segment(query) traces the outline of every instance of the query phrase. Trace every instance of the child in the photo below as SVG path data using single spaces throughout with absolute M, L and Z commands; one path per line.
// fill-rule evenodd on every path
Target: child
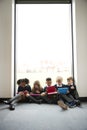
M 51 87 L 52 85 L 52 79 L 50 78 L 46 78 L 46 82 L 47 86 L 44 88 L 45 96 L 46 94 L 47 96 L 47 97 L 48 97 L 51 102 L 51 103 L 56 104 L 58 104 L 62 109 L 67 110 L 67 105 L 65 105 L 63 101 L 59 98 L 58 94 L 54 94 L 49 96 L 49 94 L 48 96 L 47 94 L 47 87 Z
M 68 79 L 67 77 L 67 85 L 69 88 L 69 92 L 73 97 L 77 103 L 77 105 L 80 105 L 79 95 L 76 88 L 76 85 L 75 85 L 73 77 L 69 77 Z
M 39 100 L 42 99 L 41 102 L 45 102 L 49 103 L 49 101 L 46 96 L 42 94 L 43 92 L 43 88 L 41 86 L 39 81 L 37 80 L 36 80 L 33 85 L 32 92 L 32 94 L 36 94 L 37 96 L 34 97 Z
M 63 101 L 69 104 L 68 105 L 70 108 L 71 106 L 71 108 L 76 106 L 76 104 L 74 100 L 70 94 L 69 95 L 69 91 L 67 91 L 67 94 L 59 94 Z M 56 80 L 57 85 L 56 83 L 55 87 L 56 87 L 58 91 L 58 88 L 63 87 L 61 88 L 68 87 L 66 85 L 61 82 L 63 82 L 63 78 L 59 76 L 58 76 Z
M 32 92 L 32 93 L 37 94 L 41 94 L 43 92 L 43 88 L 41 86 L 39 81 L 37 80 L 36 80 L 33 85 Z
M 25 86 L 30 86 L 29 83 L 30 83 L 29 79 L 25 78 L 24 80 L 25 82 Z
M 17 95 L 8 101 L 4 101 L 4 103 L 10 105 L 10 110 L 14 110 L 15 108 L 14 103 L 19 101 L 23 101 L 24 99 L 24 102 L 26 98 L 27 99 L 32 100 L 39 103 L 38 101 L 31 96 L 30 97 L 31 89 L 31 88 L 29 84 L 27 85 L 26 85 L 25 79 L 19 79 L 17 82 L 18 86 L 18 90 Z
M 31 92 L 31 88 L 28 81 L 29 81 L 29 80 L 25 78 L 26 79 L 22 79 L 17 81 L 18 87 L 18 93 L 21 93 L 26 95 Z M 20 82 L 19 83 L 19 81 L 20 81 Z
M 25 84 L 24 80 L 23 79 L 19 79 L 17 82 L 18 86 L 18 91 L 17 95 L 8 101 L 4 101 L 4 103 L 10 105 L 10 110 L 14 110 L 15 109 L 14 102 L 15 101 L 16 102 L 21 100 L 24 94 L 23 92 L 23 88 Z

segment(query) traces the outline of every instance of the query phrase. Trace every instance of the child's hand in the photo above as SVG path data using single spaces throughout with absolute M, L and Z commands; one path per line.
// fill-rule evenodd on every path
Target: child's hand
M 44 92 L 40 94 L 42 95 L 40 96 L 45 96 L 47 94 Z
M 75 89 L 74 86 L 71 86 L 71 89 Z
M 30 93 L 26 90 L 24 92 L 25 95 Z
M 40 91 L 38 90 L 35 91 L 37 92 L 35 93 L 40 94 Z
M 20 95 L 24 95 L 24 92 L 19 92 Z
M 31 95 L 28 93 L 27 92 L 26 97 L 29 97 Z
M 69 90 L 67 90 L 67 95 L 69 92 Z

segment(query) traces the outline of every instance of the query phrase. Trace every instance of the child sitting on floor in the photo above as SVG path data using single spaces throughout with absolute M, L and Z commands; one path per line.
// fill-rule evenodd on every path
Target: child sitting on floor
M 45 95 L 47 95 L 47 96 L 51 102 L 51 103 L 56 104 L 58 104 L 62 109 L 67 110 L 67 105 L 65 104 L 64 103 L 62 99 L 61 100 L 59 96 L 57 92 L 57 94 L 48 95 L 47 92 L 47 88 L 52 86 L 52 79 L 50 78 L 46 78 L 46 83 L 47 85 L 44 89 Z M 56 91 L 57 91 L 57 90 L 56 89 Z
M 40 100 L 41 100 L 41 102 L 49 103 L 49 101 L 47 97 L 43 94 L 43 88 L 41 86 L 39 81 L 37 80 L 36 80 L 33 85 L 32 92 L 32 96 L 37 99 Z
M 11 99 L 7 101 L 4 101 L 4 103 L 10 105 L 10 110 L 14 110 L 15 108 L 14 104 L 19 101 L 23 101 L 24 100 L 25 102 L 25 99 L 28 99 L 28 101 L 32 100 L 37 103 L 38 103 L 40 102 L 35 99 L 30 95 L 31 91 L 31 88 L 29 84 L 27 86 L 25 80 L 26 79 L 20 79 L 17 81 L 18 87 L 17 95 Z
M 79 95 L 77 91 L 75 83 L 73 77 L 69 77 L 68 79 L 67 77 L 67 85 L 69 88 L 69 93 L 72 95 L 76 102 L 77 106 L 81 105 L 80 104 Z
M 76 103 L 72 96 L 68 93 L 70 92 L 68 90 L 66 94 L 63 94 L 59 93 L 60 96 L 65 103 L 71 108 L 75 107 L 76 105 Z M 56 82 L 55 86 L 57 89 L 58 91 L 58 88 L 64 88 L 69 87 L 67 85 L 63 84 L 63 78 L 60 76 L 58 76 L 56 80 Z

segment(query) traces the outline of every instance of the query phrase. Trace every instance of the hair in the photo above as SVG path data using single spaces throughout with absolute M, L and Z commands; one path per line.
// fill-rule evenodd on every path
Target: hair
M 36 91 L 35 86 L 36 85 L 38 85 L 39 91 L 42 91 L 42 88 L 40 82 L 37 80 L 36 80 L 33 85 L 32 92 L 35 92 Z
M 56 83 L 59 79 L 59 81 L 63 81 L 63 78 L 60 76 L 59 75 L 56 79 Z
M 17 80 L 17 85 L 20 85 L 21 81 L 21 79 Z
M 75 85 L 75 81 L 73 77 L 68 77 L 67 80 L 68 81 L 72 80 L 74 85 Z
M 46 78 L 46 81 L 52 81 L 52 79 L 50 78 Z
M 29 79 L 25 78 L 24 80 L 26 84 L 29 84 Z
M 69 77 L 68 76 L 67 81 L 71 80 L 74 81 L 74 78 L 73 77 Z

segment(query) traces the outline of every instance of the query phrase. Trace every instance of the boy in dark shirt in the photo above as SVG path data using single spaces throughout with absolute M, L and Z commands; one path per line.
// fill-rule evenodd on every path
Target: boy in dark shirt
M 69 89 L 69 92 L 75 100 L 76 101 L 76 105 L 80 105 L 79 95 L 76 88 L 76 85 L 75 85 L 73 77 L 69 77 L 68 79 L 67 77 L 67 82 L 68 84 L 67 85 Z
M 66 94 L 60 94 L 59 92 L 60 98 L 62 98 L 63 101 L 67 103 L 70 108 L 71 106 L 71 108 L 76 106 L 76 103 L 72 96 L 70 94 L 68 90 Z M 56 80 L 57 85 L 56 83 L 55 86 L 58 91 L 58 88 L 62 88 L 67 87 L 66 85 L 61 82 L 63 82 L 63 78 L 59 76 L 58 76 Z
M 64 104 L 64 102 L 60 99 L 58 94 L 48 95 L 47 94 L 47 87 L 51 87 L 52 85 L 51 86 L 52 82 L 51 78 L 47 78 L 46 81 L 47 86 L 44 88 L 44 94 L 47 95 L 47 96 L 51 102 L 51 103 L 56 104 L 58 104 L 62 109 L 67 110 L 67 106 L 68 105 Z

